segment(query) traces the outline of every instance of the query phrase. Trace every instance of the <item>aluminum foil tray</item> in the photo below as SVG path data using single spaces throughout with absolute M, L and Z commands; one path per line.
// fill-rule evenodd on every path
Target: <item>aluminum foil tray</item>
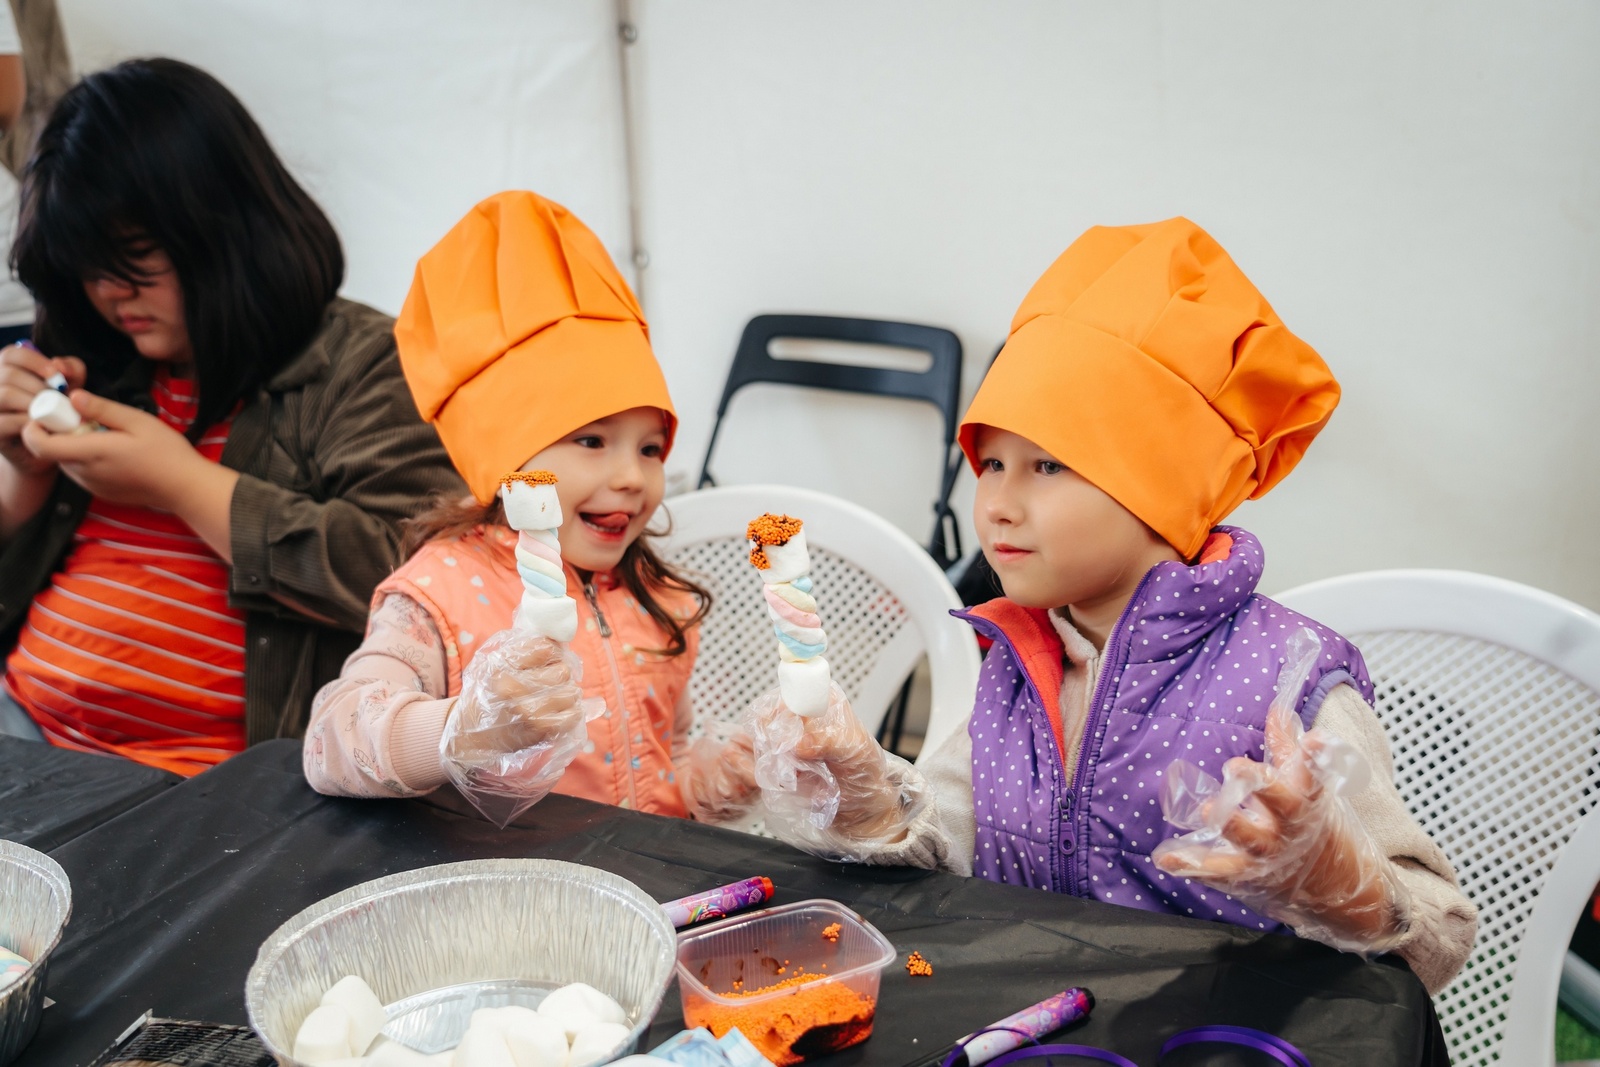
M 284 923 L 263 944 L 246 981 L 245 1000 L 250 1024 L 281 1065 L 301 1067 L 291 1056 L 295 1032 L 326 989 L 349 973 L 362 977 L 388 1008 L 391 1022 L 384 1032 L 420 1049 L 458 1038 L 473 1008 L 520 1002 L 532 1007 L 548 990 L 580 980 L 613 997 L 628 1015 L 632 1031 L 613 1053 L 620 1056 L 635 1046 L 657 1010 L 675 969 L 676 935 L 660 906 L 639 888 L 614 874 L 577 864 L 541 859 L 496 859 L 447 864 L 401 873 L 358 885 L 307 908 Z
M 21 979 L 0 992 L 0 1065 L 9 1064 L 32 1039 L 39 1025 L 43 1009 L 45 980 L 49 956 L 58 944 L 71 912 L 71 888 L 63 868 L 44 854 L 14 842 L 0 840 L 0 943 L 32 962 Z

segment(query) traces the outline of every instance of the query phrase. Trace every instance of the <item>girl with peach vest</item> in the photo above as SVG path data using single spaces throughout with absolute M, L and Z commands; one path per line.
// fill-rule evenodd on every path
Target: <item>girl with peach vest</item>
M 331 795 L 405 797 L 431 792 L 448 781 L 440 750 L 446 722 L 464 691 L 512 708 L 527 726 L 570 718 L 571 708 L 552 706 L 567 668 L 549 638 L 506 641 L 476 668 L 493 676 L 475 677 L 474 654 L 490 636 L 511 627 L 524 586 L 516 563 L 517 534 L 507 526 L 497 491 L 509 471 L 553 473 L 562 516 L 559 541 L 568 594 L 579 607 L 572 649 L 582 664 L 580 689 L 606 706 L 554 791 L 626 807 L 679 817 L 703 811 L 711 789 L 742 789 L 723 760 L 719 782 L 690 774 L 686 733 L 692 719 L 687 692 L 708 595 L 654 554 L 645 528 L 663 498 L 665 461 L 677 420 L 637 302 L 595 235 L 563 207 L 529 192 L 506 192 L 481 202 L 422 258 L 396 328 L 401 362 L 421 414 L 434 425 L 474 497 L 441 503 L 411 526 L 416 552 L 375 592 L 366 640 L 314 702 L 304 749 L 304 770 L 313 788 Z

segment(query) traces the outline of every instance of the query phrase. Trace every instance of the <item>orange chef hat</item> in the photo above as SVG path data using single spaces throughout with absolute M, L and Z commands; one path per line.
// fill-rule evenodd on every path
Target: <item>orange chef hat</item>
M 637 301 L 597 237 L 564 207 L 528 191 L 498 193 L 479 203 L 420 259 L 395 329 L 400 361 L 421 415 L 435 426 L 454 464 L 480 504 L 491 501 L 501 479 L 543 449 L 585 424 L 634 407 L 653 406 L 666 412 L 668 450 L 677 422 L 663 375 L 649 345 L 647 325 Z
M 1190 559 L 1197 556 L 1209 530 L 1245 499 L 1261 497 L 1291 471 L 1338 404 L 1340 388 L 1318 353 L 1290 332 L 1226 252 L 1204 230 L 1182 217 L 1153 224 L 1089 229 L 1054 262 L 1025 297 L 1013 320 L 1010 335 L 964 418 L 958 433 L 963 450 L 976 469 L 975 438 L 980 424 L 1008 430 L 1028 439 L 1105 491 Z

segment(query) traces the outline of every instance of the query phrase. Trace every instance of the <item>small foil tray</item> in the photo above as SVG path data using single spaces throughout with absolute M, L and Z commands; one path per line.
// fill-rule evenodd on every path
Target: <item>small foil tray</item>
M 464 983 L 438 988 L 404 998 L 385 1007 L 389 1020 L 382 1031 L 383 1037 L 429 1055 L 450 1050 L 459 1044 L 468 1027 L 472 1013 L 477 1009 L 517 1006 L 535 1009 L 559 985 L 531 980 L 507 979 Z M 636 1039 L 615 1052 L 616 1056 L 631 1054 L 638 1045 Z

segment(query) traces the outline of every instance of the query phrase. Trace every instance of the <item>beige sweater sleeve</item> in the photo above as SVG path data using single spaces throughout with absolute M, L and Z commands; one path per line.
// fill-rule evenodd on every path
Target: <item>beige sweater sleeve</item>
M 340 677 L 326 684 L 314 699 L 303 749 L 303 769 L 312 788 L 327 795 L 362 797 L 409 797 L 431 792 L 448 780 L 439 759 L 439 743 L 452 700 L 446 698 L 446 658 L 444 643 L 426 610 L 404 594 L 390 594 L 373 610 L 364 642 L 345 662 Z
M 1373 710 L 1352 687 L 1343 684 L 1330 692 L 1312 726 L 1350 744 L 1365 757 L 1373 771 L 1371 785 L 1350 799 L 1352 806 L 1380 852 L 1390 860 L 1412 899 L 1412 925 L 1406 939 L 1395 948 L 1432 993 L 1442 990 L 1463 967 L 1476 939 L 1477 911 L 1462 893 L 1449 860 L 1409 813 L 1394 783 L 1393 762 L 1388 740 Z

